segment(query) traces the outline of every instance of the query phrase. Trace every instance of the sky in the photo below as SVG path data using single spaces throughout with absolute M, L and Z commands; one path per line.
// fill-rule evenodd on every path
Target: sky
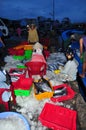
M 12 20 L 24 18 L 34 18 L 40 16 L 48 17 L 49 18 L 53 18 L 53 8 L 54 10 L 54 15 L 56 20 L 57 18 L 60 22 L 64 17 L 69 17 L 72 22 L 86 22 L 86 0 L 4 0 L 3 1 L 1 0 L 0 3 L 0 17 L 5 18 L 12 19 Z M 53 6 L 53 1 L 54 1 L 54 9 Z

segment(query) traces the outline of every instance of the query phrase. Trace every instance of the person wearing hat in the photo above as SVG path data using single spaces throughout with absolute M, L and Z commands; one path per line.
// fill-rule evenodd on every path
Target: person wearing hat
M 69 46 L 72 47 L 70 48 L 74 50 L 78 49 L 78 51 L 80 47 L 79 42 L 79 40 L 77 38 L 77 34 L 72 34 L 70 37 L 70 41 Z
M 39 42 L 39 38 L 36 26 L 34 25 L 36 24 L 34 24 L 29 25 L 31 26 L 27 25 L 28 31 L 28 42 L 31 44 L 35 44 L 33 43 Z
M 82 68 L 82 72 L 79 76 L 82 78 L 86 77 L 85 76 L 86 70 L 86 31 L 84 32 L 84 36 L 81 37 L 79 42 L 80 44 L 80 58 L 84 60 L 82 61 L 83 63 Z

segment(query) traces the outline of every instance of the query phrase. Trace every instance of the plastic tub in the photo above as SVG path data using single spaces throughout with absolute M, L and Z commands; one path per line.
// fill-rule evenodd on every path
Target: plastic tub
M 53 88 L 50 82 L 49 83 L 52 91 L 50 92 L 45 91 L 47 92 L 41 92 L 37 94 L 36 92 L 35 83 L 34 86 L 34 95 L 37 100 L 41 100 L 46 98 L 50 98 L 53 97 L 53 92 L 54 94 Z M 37 82 L 37 81 L 36 80 L 36 82 Z
M 18 118 L 19 118 L 24 122 L 26 129 L 26 130 L 30 130 L 30 126 L 26 118 L 22 115 L 16 112 L 4 112 L 0 113 L 0 119 L 4 119 L 10 116 L 18 116 Z
M 76 120 L 77 112 L 74 110 L 70 110 L 70 109 L 55 105 L 54 104 L 46 103 L 43 109 L 42 110 L 41 114 L 39 116 L 39 120 L 41 121 L 42 125 L 47 126 L 47 127 L 52 129 L 53 130 L 76 130 Z
M 62 85 L 55 86 L 53 87 L 54 91 L 59 88 L 63 87 L 66 88 L 67 92 L 67 94 L 62 96 L 57 97 L 59 96 L 55 97 L 53 97 L 55 96 L 51 97 L 51 100 L 54 102 L 59 102 L 69 100 L 73 98 L 74 98 L 75 94 L 76 94 L 74 90 L 72 90 L 70 86 L 67 84 L 60 84 Z
M 53 91 L 51 92 L 47 92 L 36 94 L 35 89 L 34 87 L 34 95 L 37 100 L 41 100 L 47 98 L 51 98 L 53 95 Z

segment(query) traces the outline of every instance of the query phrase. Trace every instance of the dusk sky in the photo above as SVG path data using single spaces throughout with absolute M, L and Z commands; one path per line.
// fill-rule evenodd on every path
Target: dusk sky
M 32 18 L 40 16 L 48 17 L 49 18 L 54 18 L 52 17 L 53 11 L 53 1 L 54 1 L 54 5 L 55 5 L 54 9 L 55 13 L 55 19 L 57 19 L 61 21 L 64 17 L 69 17 L 72 22 L 86 22 L 86 0 L 4 0 L 0 0 L 0 17 L 5 18 L 12 19 L 12 20 L 16 19 L 27 18 Z

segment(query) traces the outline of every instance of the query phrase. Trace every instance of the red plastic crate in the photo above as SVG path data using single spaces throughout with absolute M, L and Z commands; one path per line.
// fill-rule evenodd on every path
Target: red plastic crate
M 24 49 L 18 49 L 20 50 L 16 50 L 16 54 L 14 55 L 18 56 L 16 55 L 20 56 L 24 55 Z
M 52 129 L 53 130 L 76 130 L 76 120 L 77 112 L 74 110 L 70 110 L 70 109 L 55 105 L 54 104 L 46 103 L 43 109 L 42 110 L 41 114 L 40 114 L 38 119 L 41 121 L 42 125 L 46 126 L 47 127 Z
M 28 78 L 20 77 L 16 82 L 12 83 L 14 87 L 14 91 L 16 89 L 28 90 L 32 87 L 33 81 L 33 79 L 32 78 Z
M 60 84 L 62 85 L 55 86 L 54 85 L 53 90 L 55 90 L 63 86 L 66 87 L 67 91 L 67 95 L 66 95 L 59 97 L 54 97 L 54 96 L 50 99 L 54 102 L 58 102 L 59 100 L 59 102 L 67 100 L 72 99 L 75 95 L 76 94 L 74 90 L 73 90 L 70 88 L 72 87 L 67 84 Z
M 24 55 L 24 49 L 22 48 L 17 50 L 13 48 L 9 48 L 8 51 L 9 54 L 12 55 L 21 55 L 19 56 Z
M 12 48 L 9 48 L 8 51 L 9 54 L 12 55 L 16 55 L 16 50 Z
M 29 96 L 31 92 L 33 84 L 33 79 L 32 78 L 28 78 L 20 77 L 20 79 L 15 82 L 12 83 L 14 91 L 14 95 L 19 96 Z

